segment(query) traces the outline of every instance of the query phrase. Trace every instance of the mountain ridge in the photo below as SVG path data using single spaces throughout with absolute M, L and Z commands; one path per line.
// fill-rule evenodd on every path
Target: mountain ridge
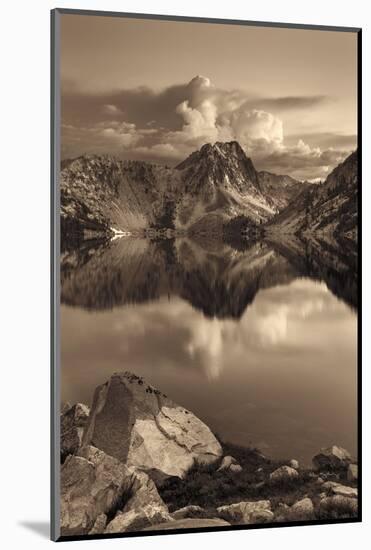
M 77 234 L 80 239 L 119 231 L 144 232 L 151 228 L 157 229 L 166 228 L 188 232 L 222 234 L 225 226 L 234 227 L 233 220 L 244 219 L 253 226 L 262 226 L 281 231 L 294 232 L 308 230 L 318 230 L 318 224 L 306 221 L 308 209 L 313 208 L 313 218 L 320 204 L 325 203 L 324 191 L 332 196 L 333 204 L 326 216 L 329 222 L 337 215 L 336 206 L 343 207 L 338 217 L 347 216 L 347 230 L 352 238 L 354 231 L 352 219 L 356 213 L 350 196 L 357 180 L 355 175 L 356 161 L 346 161 L 334 169 L 322 185 L 300 182 L 290 176 L 273 174 L 267 171 L 258 171 L 237 141 L 206 143 L 174 168 L 140 161 L 123 160 L 107 155 L 87 155 L 63 161 L 61 168 L 61 228 L 62 238 Z M 335 199 L 340 194 L 348 196 L 348 209 L 342 199 Z
M 268 222 L 268 228 L 276 231 L 295 234 L 318 233 L 327 233 L 357 241 L 358 209 L 358 152 L 354 151 L 341 163 L 331 171 L 322 185 L 305 189 L 282 211 L 273 219 Z

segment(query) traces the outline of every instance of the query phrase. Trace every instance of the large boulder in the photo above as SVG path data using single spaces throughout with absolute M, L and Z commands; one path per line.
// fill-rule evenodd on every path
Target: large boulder
M 206 518 L 202 519 L 194 518 L 188 518 L 184 519 L 175 520 L 170 523 L 159 524 L 152 526 L 144 528 L 143 531 L 161 531 L 168 530 L 191 529 L 203 529 L 211 527 L 227 527 L 231 525 L 228 522 L 218 518 Z
M 341 447 L 337 446 L 333 446 L 326 448 L 322 448 L 319 453 L 312 458 L 312 461 L 314 469 L 320 471 L 334 471 L 345 470 L 351 462 L 351 456 L 347 450 Z
M 282 466 L 272 472 L 269 477 L 270 484 L 290 483 L 298 479 L 299 475 L 296 469 L 288 466 Z
M 271 522 L 274 516 L 271 510 L 271 505 L 269 500 L 264 500 L 260 501 L 245 501 L 228 505 L 225 505 L 217 508 L 217 510 L 219 517 L 233 524 L 250 524 Z
M 213 463 L 221 457 L 222 451 L 220 444 L 207 426 L 192 413 L 171 401 L 167 396 L 148 384 L 138 376 L 127 372 L 114 374 L 107 382 L 96 389 L 89 421 L 84 432 L 83 445 L 91 444 L 126 464 L 147 472 L 151 475 L 184 477 L 188 470 L 195 464 L 206 464 Z
M 70 455 L 66 460 L 61 469 L 61 534 L 69 536 L 87 534 L 91 531 L 95 534 L 104 530 L 106 526 L 105 516 L 110 517 L 114 516 L 116 512 L 137 499 L 147 505 L 160 506 L 167 510 L 165 504 L 161 501 L 154 483 L 142 472 L 136 472 L 113 457 L 92 446 L 85 446 L 80 449 L 77 455 Z
M 68 455 L 76 453 L 82 442 L 83 431 L 86 425 L 90 412 L 88 407 L 80 402 L 72 406 L 66 404 L 62 407 L 62 411 L 60 419 L 61 436 L 60 441 L 60 446 L 61 458 L 62 464 Z

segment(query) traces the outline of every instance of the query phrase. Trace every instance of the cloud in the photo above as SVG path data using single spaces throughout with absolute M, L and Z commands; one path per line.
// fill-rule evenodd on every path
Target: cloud
M 113 153 L 128 158 L 166 162 L 174 165 L 207 142 L 237 140 L 253 160 L 257 168 L 279 173 L 287 173 L 299 179 L 323 178 L 331 169 L 348 155 L 351 149 L 352 139 L 331 138 L 331 134 L 323 135 L 318 144 L 312 139 L 305 140 L 300 136 L 291 136 L 286 140 L 284 132 L 284 113 L 289 110 L 311 109 L 331 100 L 327 96 L 279 97 L 272 98 L 254 97 L 241 90 L 225 90 L 215 87 L 207 77 L 199 75 L 186 84 L 175 85 L 157 92 L 146 86 L 98 95 L 84 95 L 70 86 L 65 89 L 62 98 L 62 107 L 64 127 L 62 135 L 62 153 L 64 157 L 87 153 Z
M 121 113 L 121 111 L 116 105 L 110 104 L 105 104 L 103 107 L 103 112 L 109 115 L 116 115 Z

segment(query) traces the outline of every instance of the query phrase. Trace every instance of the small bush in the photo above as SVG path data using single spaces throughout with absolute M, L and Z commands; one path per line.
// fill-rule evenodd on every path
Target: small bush
M 245 500 L 271 499 L 278 502 L 287 501 L 291 504 L 300 498 L 303 488 L 310 478 L 306 472 L 299 472 L 299 478 L 293 482 L 271 486 L 268 482 L 269 474 L 283 464 L 283 461 L 273 461 L 266 458 L 256 449 L 242 447 L 228 443 L 222 444 L 224 455 L 232 455 L 242 467 L 242 472 L 233 472 L 226 470 L 218 472 L 219 463 L 206 466 L 198 465 L 193 467 L 188 473 L 185 479 L 171 478 L 165 481 L 159 491 L 162 498 L 169 507 L 170 512 L 188 505 L 197 505 L 208 509 Z

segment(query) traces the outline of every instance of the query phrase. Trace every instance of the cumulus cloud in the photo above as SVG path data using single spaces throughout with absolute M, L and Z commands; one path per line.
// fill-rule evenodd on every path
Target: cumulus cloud
M 109 115 L 117 115 L 117 114 L 121 113 L 121 111 L 116 105 L 110 104 L 105 104 L 103 107 L 103 112 Z
M 287 173 L 300 179 L 322 178 L 349 154 L 351 147 L 334 148 L 330 146 L 331 138 L 323 139 L 321 146 L 297 136 L 297 141 L 284 139 L 284 113 L 288 110 L 310 109 L 330 99 L 322 96 L 267 98 L 252 97 L 246 92 L 235 90 L 228 91 L 215 87 L 207 77 L 199 75 L 186 84 L 169 87 L 159 93 L 145 87 L 97 96 L 80 97 L 74 90 L 64 93 L 63 104 L 65 128 L 62 136 L 64 157 L 87 152 L 105 152 L 119 154 L 129 158 L 177 163 L 207 142 L 237 140 L 253 160 L 257 168 L 280 173 Z M 337 143 L 350 143 L 340 139 Z

